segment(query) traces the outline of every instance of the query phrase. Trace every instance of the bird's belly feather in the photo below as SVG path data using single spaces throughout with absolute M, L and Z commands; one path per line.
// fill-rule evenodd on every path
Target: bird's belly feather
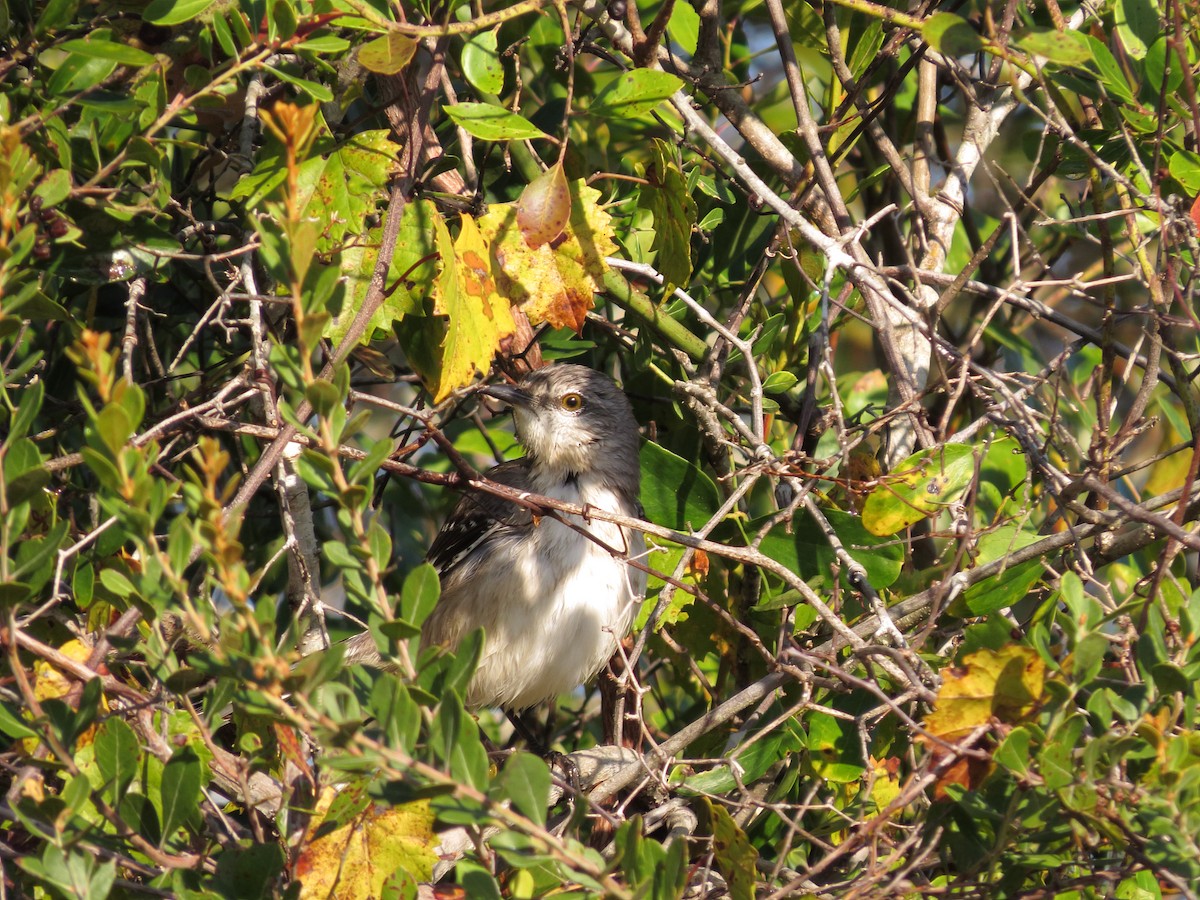
M 466 697 L 468 707 L 502 706 L 518 711 L 568 691 L 593 677 L 606 662 L 629 627 L 638 602 L 644 593 L 645 575 L 592 540 L 560 522 L 547 518 L 534 527 L 533 533 L 505 542 L 511 564 L 502 575 L 484 584 L 477 578 L 446 587 L 458 597 L 444 597 L 425 629 L 425 640 L 454 646 L 472 627 L 482 626 L 486 633 L 483 655 Z M 588 523 L 573 519 L 607 545 L 638 560 L 645 553 L 641 533 L 626 535 L 620 527 L 596 521 Z M 615 497 L 594 495 L 586 499 L 593 507 L 619 508 Z M 584 498 L 563 497 L 575 503 Z

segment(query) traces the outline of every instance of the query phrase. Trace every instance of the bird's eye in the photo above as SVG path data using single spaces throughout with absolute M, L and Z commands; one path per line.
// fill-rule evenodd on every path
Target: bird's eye
M 560 400 L 560 404 L 563 409 L 569 412 L 577 412 L 582 409 L 584 405 L 584 401 L 581 395 L 575 392 L 571 392 L 562 396 Z

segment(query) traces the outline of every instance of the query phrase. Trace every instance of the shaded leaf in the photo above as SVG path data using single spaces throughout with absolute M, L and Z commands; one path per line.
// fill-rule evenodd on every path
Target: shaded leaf
M 653 248 L 656 252 L 655 261 L 656 267 L 665 280 L 667 289 L 688 285 L 691 274 L 691 233 L 696 223 L 697 207 L 692 198 L 685 179 L 676 162 L 670 145 L 660 139 L 654 139 L 652 163 L 647 167 L 646 176 L 649 183 L 639 194 L 639 207 L 651 211 L 654 221 L 654 235 Z
M 696 466 L 653 442 L 645 442 L 640 451 L 642 478 L 640 500 L 650 521 L 683 531 L 699 528 L 721 507 L 721 496 L 716 486 L 708 476 Z
M 374 73 L 386 75 L 394 75 L 401 71 L 413 58 L 417 45 L 413 38 L 394 32 L 389 33 L 369 42 L 361 47 L 358 53 L 358 60 L 363 67 Z

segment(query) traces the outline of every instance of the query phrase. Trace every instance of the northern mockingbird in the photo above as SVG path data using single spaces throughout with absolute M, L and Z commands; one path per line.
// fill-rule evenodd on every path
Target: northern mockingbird
M 627 563 L 645 556 L 645 543 L 641 532 L 598 521 L 567 515 L 568 524 L 549 517 L 537 519 L 526 508 L 489 494 L 469 493 L 462 498 L 430 547 L 428 558 L 441 576 L 441 599 L 422 627 L 422 644 L 455 648 L 467 633 L 481 626 L 485 631 L 484 649 L 464 702 L 471 708 L 499 706 L 516 713 L 570 690 L 592 678 L 604 666 L 627 631 L 645 589 L 645 572 Z M 481 392 L 511 405 L 524 457 L 492 467 L 485 477 L 521 491 L 628 516 L 639 515 L 638 427 L 626 397 L 607 376 L 578 365 L 559 364 L 528 373 L 516 386 L 488 386 Z M 380 663 L 371 634 L 364 633 L 347 640 L 346 662 Z

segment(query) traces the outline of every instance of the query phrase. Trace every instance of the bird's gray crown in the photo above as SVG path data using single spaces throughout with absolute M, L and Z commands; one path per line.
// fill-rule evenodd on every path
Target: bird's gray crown
M 539 476 L 567 479 L 595 473 L 612 485 L 636 496 L 639 477 L 637 445 L 638 427 L 626 395 L 606 375 L 580 365 L 558 364 L 527 373 L 516 386 L 502 385 L 489 386 L 482 392 L 512 405 L 519 440 L 525 446 L 531 467 Z

